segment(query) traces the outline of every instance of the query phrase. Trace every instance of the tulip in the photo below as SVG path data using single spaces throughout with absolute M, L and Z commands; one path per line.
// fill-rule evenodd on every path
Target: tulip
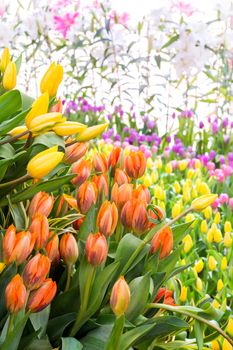
M 217 284 L 217 291 L 219 292 L 223 289 L 224 285 L 222 279 L 218 279 Z
M 11 60 L 10 57 L 10 53 L 8 48 L 4 48 L 3 52 L 1 56 L 0 63 L 0 68 L 1 72 L 4 72 L 8 64 L 8 62 L 9 64 Z
M 85 217 L 82 217 L 78 219 L 73 222 L 73 226 L 75 230 L 79 230 L 81 227 L 85 219 Z
M 214 340 L 211 342 L 211 346 L 212 350 L 221 350 L 218 340 Z
M 112 289 L 111 295 L 110 298 L 110 304 L 111 308 L 116 316 L 120 316 L 124 314 L 127 310 L 129 306 L 130 300 L 130 290 L 128 285 L 123 276 L 121 276 L 115 283 Z
M 115 171 L 114 180 L 120 187 L 122 184 L 126 184 L 130 182 L 130 180 L 127 174 L 121 169 L 117 168 Z
M 22 135 L 21 134 L 26 132 L 27 131 L 28 131 L 27 127 L 24 125 L 16 127 L 15 128 L 8 132 L 8 134 L 9 134 L 13 137 L 17 137 L 18 135 Z M 17 138 L 20 140 L 26 139 L 28 138 L 28 134 L 26 134 Z
M 3 272 L 6 266 L 6 264 L 2 262 L 0 262 L 0 274 Z
M 187 296 L 188 288 L 184 286 L 182 286 L 181 289 L 180 293 L 180 297 L 179 298 L 181 302 L 185 302 L 187 300 Z
M 121 213 L 121 220 L 124 226 L 128 228 L 128 229 L 132 229 L 135 233 L 140 235 L 141 234 L 145 233 L 149 228 L 149 222 L 146 207 L 147 209 L 147 203 L 144 201 L 136 199 L 132 199 L 132 200 L 127 201 L 123 207 Z
M 187 253 L 190 251 L 193 245 L 193 241 L 191 236 L 190 235 L 189 233 L 188 235 L 187 235 L 183 238 L 184 248 L 184 252 Z
M 40 287 L 44 281 L 46 277 L 49 272 L 51 264 L 49 258 L 46 256 L 39 253 L 29 260 L 25 267 L 23 271 L 23 279 L 25 286 L 26 284 L 27 289 L 32 290 L 36 289 Z
M 191 206 L 195 211 L 201 211 L 205 209 L 205 208 L 209 206 L 217 199 L 218 195 L 216 194 L 207 194 L 200 197 L 199 197 L 192 201 Z
M 218 228 L 214 234 L 213 239 L 215 243 L 220 243 L 222 240 L 223 239 L 221 231 L 220 231 Z
M 165 200 L 165 192 L 162 188 L 161 186 L 157 185 L 156 185 L 154 189 L 154 194 L 155 198 L 156 198 L 160 200 Z
M 166 164 L 165 169 L 166 174 L 170 175 L 172 172 L 173 171 L 171 163 L 167 163 L 169 164 Z
M 136 189 L 133 190 L 133 198 L 145 201 L 148 205 L 150 201 L 150 193 L 147 187 L 143 185 L 139 185 Z
M 100 196 L 105 195 L 105 197 L 108 197 L 109 188 L 108 183 L 108 179 L 105 173 L 100 175 L 94 175 L 92 179 L 92 180 L 95 184 L 98 190 Z
M 77 211 L 78 211 L 77 200 L 73 197 L 69 195 L 65 194 L 63 194 L 63 196 L 64 200 L 68 203 L 69 207 L 70 207 L 76 210 Z
M 202 233 L 207 233 L 208 231 L 208 226 L 206 220 L 202 220 L 200 229 Z
M 13 90 L 16 85 L 17 73 L 16 64 L 10 61 L 7 65 L 5 70 L 4 73 L 2 83 L 5 90 Z
M 222 350 L 232 350 L 233 348 L 232 346 L 227 339 L 224 338 L 222 345 Z
M 72 234 L 70 233 L 64 233 L 62 237 L 60 243 L 60 253 L 62 258 L 66 265 L 71 265 L 75 264 L 78 258 L 79 254 L 78 245 L 76 240 Z
M 84 156 L 87 151 L 88 147 L 88 144 L 86 143 L 78 143 L 78 142 L 74 144 L 66 147 L 65 150 L 65 156 L 64 161 L 69 164 L 71 164 L 75 162 Z
M 28 257 L 31 252 L 33 248 L 34 244 L 35 241 L 30 232 L 27 232 L 23 231 L 19 233 L 16 234 L 16 230 L 14 226 L 15 225 L 10 225 L 6 231 L 5 235 L 3 239 L 3 260 L 7 265 L 13 262 L 14 261 L 19 265 Z
M 96 137 L 104 131 L 108 125 L 108 123 L 106 123 L 104 124 L 97 125 L 90 127 L 86 128 L 86 129 L 78 134 L 77 138 L 76 138 L 78 142 L 85 142 L 90 140 Z
M 203 288 L 203 284 L 201 279 L 198 277 L 197 276 L 196 283 L 196 287 L 199 292 L 202 292 Z
M 45 215 L 37 214 L 33 219 L 31 224 L 29 228 L 30 232 L 32 233 L 35 238 L 35 248 L 38 250 L 45 247 L 47 243 L 49 236 L 49 225 L 47 217 Z
M 50 173 L 62 160 L 64 156 L 64 154 L 63 153 L 58 151 L 58 146 L 54 146 L 44 151 L 39 153 L 31 159 L 30 160 L 27 166 L 27 171 L 30 176 L 37 179 L 40 179 L 44 177 Z
M 227 248 L 231 248 L 232 246 L 232 240 L 233 242 L 231 235 L 231 233 L 230 232 L 226 232 L 224 236 L 224 246 Z
M 51 262 L 54 261 L 58 253 L 59 245 L 59 239 L 57 234 L 54 234 L 54 233 L 52 230 L 49 235 L 49 239 L 47 244 L 45 248 L 47 255 Z
M 209 256 L 208 261 L 208 266 L 211 271 L 212 271 L 216 270 L 217 264 L 217 263 L 214 257 L 213 256 Z
M 175 203 L 172 208 L 172 217 L 173 219 L 178 216 L 179 216 L 182 210 L 182 205 L 179 201 L 178 203 Z
M 225 221 L 224 226 L 224 230 L 225 234 L 227 232 L 232 232 L 232 226 L 230 221 Z
M 175 180 L 173 187 L 174 185 L 174 189 L 175 193 L 179 194 L 181 190 L 181 188 L 180 184 L 176 181 Z
M 226 332 L 232 337 L 233 337 L 233 317 L 230 317 L 226 328 Z
M 119 187 L 117 183 L 115 183 L 112 188 L 111 197 L 112 201 L 114 201 L 120 211 L 124 205 L 128 200 L 132 199 L 133 189 L 133 188 L 132 184 L 124 184 L 120 186 Z
M 114 174 L 115 170 L 117 165 L 120 160 L 121 152 L 121 150 L 118 146 L 116 149 L 115 147 L 109 155 L 108 160 L 108 168 L 111 168 L 111 173 Z
M 25 118 L 25 122 L 28 129 L 31 129 L 32 123 L 35 118 L 46 113 L 47 113 L 49 104 L 49 96 L 47 92 L 45 92 L 45 93 L 39 96 L 38 99 L 33 102 L 31 109 Z
M 143 152 L 141 151 L 136 152 L 132 151 L 131 151 L 129 155 L 125 157 L 125 169 L 128 176 L 132 178 L 137 179 L 141 177 L 144 173 L 146 169 L 146 159 Z
M 215 224 L 219 224 L 221 220 L 221 216 L 219 212 L 217 212 L 214 217 L 214 222 Z
M 28 211 L 30 218 L 33 218 L 36 214 L 45 215 L 47 218 L 51 212 L 52 208 L 53 208 L 54 200 L 53 196 L 50 196 L 48 193 L 40 191 L 33 197 L 30 203 Z
M 198 259 L 200 260 L 195 264 L 194 268 L 197 273 L 199 273 L 203 270 L 204 266 L 204 263 L 202 259 Z
M 78 207 L 82 214 L 86 214 L 88 212 L 92 205 L 96 203 L 97 197 L 98 192 L 95 183 L 86 181 L 78 188 L 77 195 L 77 201 Z
M 8 284 L 5 290 L 5 293 L 6 307 L 11 313 L 15 313 L 23 309 L 25 305 L 26 301 L 26 288 L 20 275 L 16 274 L 11 280 Z
M 155 298 L 154 302 L 156 303 L 161 301 L 162 298 L 164 303 L 165 304 L 169 305 L 174 306 L 176 305 L 174 301 L 173 294 L 173 292 L 172 291 L 165 288 L 160 288 Z
M 51 107 L 51 112 L 58 112 L 62 113 L 62 106 L 63 106 L 61 98 L 58 98 L 57 102 Z
M 108 251 L 108 245 L 105 236 L 99 233 L 95 233 L 95 234 L 90 233 L 87 238 L 85 248 L 85 252 L 87 261 L 93 266 L 98 266 L 104 263 L 107 257 Z
M 204 215 L 207 220 L 209 220 L 211 218 L 212 214 L 212 210 L 211 206 L 209 206 L 203 210 Z
M 66 119 L 65 117 L 64 119 L 61 113 L 53 112 L 52 112 L 36 116 L 31 118 L 26 125 L 31 132 L 35 133 L 46 132 L 53 129 L 57 124 L 63 123 L 67 120 Z
M 173 248 L 173 234 L 171 228 L 168 226 L 163 229 L 158 231 L 154 236 L 151 242 L 151 246 L 150 251 L 153 255 L 154 254 L 159 250 L 160 250 L 160 256 L 159 254 L 160 259 L 162 259 L 168 256 L 172 250 Z
M 116 206 L 115 203 L 110 203 L 110 202 L 106 200 L 101 206 L 98 213 L 96 221 L 96 225 L 99 230 L 100 233 L 106 236 L 111 236 L 114 232 L 116 228 L 118 220 L 118 211 Z
M 93 165 L 96 172 L 105 173 L 107 172 L 108 168 L 107 159 L 105 155 L 106 154 L 100 153 L 96 153 L 94 156 L 93 161 Z
M 179 170 L 182 171 L 183 171 L 187 168 L 188 164 L 187 160 L 181 160 L 178 162 Z
M 40 85 L 40 89 L 41 93 L 43 93 L 47 91 L 50 97 L 52 97 L 56 95 L 58 88 L 63 78 L 63 69 L 61 65 L 54 63 L 52 63 L 49 68 L 48 68 L 41 81 Z
M 226 257 L 223 257 L 221 263 L 221 270 L 223 270 L 223 271 L 227 269 L 228 264 L 227 259 Z
M 86 129 L 87 127 L 87 126 L 78 122 L 70 121 L 65 121 L 63 122 L 58 124 L 53 127 L 52 129 L 57 135 L 62 136 L 68 136 L 79 133 Z
M 89 177 L 91 172 L 92 166 L 91 162 L 90 160 L 80 159 L 79 161 L 74 164 L 71 170 L 72 173 L 77 174 L 71 181 L 75 186 L 79 186 L 85 182 Z
M 57 289 L 56 282 L 52 281 L 52 279 L 48 278 L 43 283 L 40 287 L 39 289 L 35 290 L 30 293 L 27 305 L 27 309 L 34 313 L 34 312 L 38 312 L 42 310 L 49 305 L 52 301 L 56 293 Z

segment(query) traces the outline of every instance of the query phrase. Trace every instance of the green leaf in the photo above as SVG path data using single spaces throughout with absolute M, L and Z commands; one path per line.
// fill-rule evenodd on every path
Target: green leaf
M 167 275 L 173 270 L 176 264 L 179 259 L 181 250 L 182 250 L 182 246 L 180 246 L 168 256 L 160 261 L 158 267 L 158 271 L 161 272 L 166 272 Z
M 156 323 L 155 322 L 151 324 L 147 324 L 136 327 L 133 329 L 127 332 L 122 335 L 119 347 L 122 350 L 126 350 L 128 349 L 136 343 L 141 338 L 144 336 L 151 330 L 155 327 Z
M 35 99 L 30 96 L 27 95 L 21 92 L 22 104 L 22 111 L 29 110 L 31 107 Z
M 202 324 L 196 320 L 195 321 L 194 326 L 194 330 L 197 343 L 198 347 L 198 350 L 202 350 L 203 348 L 203 324 Z
M 64 331 L 69 325 L 75 321 L 76 317 L 76 313 L 68 313 L 49 320 L 48 325 L 47 332 L 51 341 L 55 341 L 55 340 L 60 338 L 62 335 Z
M 171 38 L 170 39 L 168 42 L 163 45 L 161 49 L 167 48 L 168 47 L 173 44 L 173 43 L 179 39 L 180 35 L 178 34 L 176 35 Z
M 10 159 L 15 155 L 15 151 L 13 147 L 9 144 L 2 144 L 4 145 L 0 145 L 0 158 L 4 159 L 2 160 L 0 160 L 0 162 L 1 162 L 6 159 Z
M 87 241 L 86 240 L 89 234 L 90 233 L 94 231 L 95 221 L 96 210 L 94 205 L 92 205 L 85 217 L 84 222 L 83 222 L 79 231 L 79 239 L 83 241 Z
M 33 148 L 33 150 L 36 145 L 43 145 L 43 150 L 47 148 L 50 148 L 56 145 L 57 145 L 65 149 L 65 142 L 63 137 L 57 135 L 53 132 L 47 132 L 47 133 L 40 135 L 36 137 L 35 138 L 32 145 Z M 32 156 L 38 153 L 36 150 L 35 154 L 32 154 Z
M 14 117 L 2 123 L 1 122 L 0 129 L 0 136 L 3 135 L 5 135 L 11 130 L 17 126 L 21 125 L 30 109 L 28 109 L 18 114 Z
M 46 330 L 49 318 L 50 310 L 50 305 L 43 310 L 39 312 L 31 314 L 30 317 L 29 317 L 35 331 L 39 331 L 38 336 L 41 337 L 46 333 Z
M 188 234 L 190 230 L 190 226 L 192 225 L 193 221 L 190 222 L 186 223 L 183 223 L 172 227 L 172 229 L 174 240 L 174 246 L 175 246 L 182 241 L 183 238 Z
M 33 340 L 30 344 L 31 345 L 26 346 L 26 348 L 21 349 L 24 350 L 52 350 L 53 348 L 50 343 L 48 339 L 37 339 Z
M 0 303 L 0 318 L 1 320 L 6 312 L 5 301 L 5 289 L 7 285 L 11 280 L 17 272 L 17 268 L 15 263 L 14 263 L 10 265 L 6 267 L 6 268 L 2 273 L 0 276 L 0 296 L 1 294 Z
M 112 329 L 112 325 L 105 325 L 100 327 L 99 327 L 96 329 L 89 332 L 88 333 L 85 337 L 81 338 L 80 340 L 83 345 L 83 350 L 103 350 L 107 341 L 108 340 Z
M 8 119 L 14 114 L 21 109 L 21 106 L 22 104 L 20 92 L 17 90 L 12 90 L 10 91 L 9 91 L 0 96 L 0 123 Z
M 22 53 L 16 60 L 15 62 L 17 74 L 19 74 L 20 66 L 21 68 L 22 58 Z
M 9 196 L 7 196 L 9 208 L 15 225 L 17 230 L 20 231 L 22 231 L 26 229 L 28 225 L 27 215 L 23 204 L 22 202 L 16 204 L 12 204 Z
M 79 341 L 72 337 L 68 337 L 66 338 L 62 338 L 62 350 L 82 350 L 83 348 L 83 346 Z

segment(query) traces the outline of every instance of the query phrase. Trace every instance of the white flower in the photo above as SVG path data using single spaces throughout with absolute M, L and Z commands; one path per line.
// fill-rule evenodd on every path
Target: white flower
M 1 24 L 0 22 L 0 40 L 1 46 L 9 46 L 9 45 L 12 40 L 14 36 L 14 32 L 13 29 L 10 24 L 6 22 L 2 22 Z

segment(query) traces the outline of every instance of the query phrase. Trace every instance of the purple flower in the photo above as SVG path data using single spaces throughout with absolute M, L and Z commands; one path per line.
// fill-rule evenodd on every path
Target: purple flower
M 229 161 L 233 161 L 233 152 L 229 152 L 228 155 L 228 159 Z
M 229 122 L 228 118 L 225 118 L 222 122 L 222 127 L 225 128 L 227 127 Z
M 156 123 L 155 121 L 151 120 L 149 120 L 146 125 L 147 125 L 148 130 L 149 129 L 153 129 L 155 127 Z
M 116 134 L 115 137 L 115 141 L 120 141 L 121 139 L 121 138 L 120 134 Z
M 218 133 L 219 129 L 217 122 L 213 122 L 211 126 L 213 134 L 214 134 Z
M 204 123 L 201 121 L 199 124 L 199 128 L 202 129 L 204 128 Z
M 169 134 L 166 138 L 167 143 L 170 143 L 171 141 L 171 136 Z
M 221 156 L 220 154 L 219 159 L 220 164 L 224 164 L 225 162 L 225 158 L 222 154 Z
M 216 154 L 217 153 L 213 150 L 211 150 L 209 154 L 210 159 L 213 160 L 215 158 Z
M 219 200 L 221 204 L 228 203 L 229 197 L 227 193 L 221 193 L 219 197 Z

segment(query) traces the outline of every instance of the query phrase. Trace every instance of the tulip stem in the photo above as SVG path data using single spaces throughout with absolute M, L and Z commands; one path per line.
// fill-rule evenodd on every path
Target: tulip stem
M 138 255 L 142 250 L 145 246 L 146 244 L 150 242 L 152 238 L 151 236 L 151 232 L 150 230 L 144 239 L 131 256 L 126 264 L 123 269 L 121 273 L 123 275 L 125 275 L 127 271 L 134 261 Z M 191 207 L 190 207 L 173 219 L 163 225 L 156 233 L 157 234 L 162 231 L 167 227 L 172 225 L 177 221 L 188 213 L 194 209 Z
M 200 316 L 188 311 L 182 309 L 181 310 L 179 306 L 173 306 L 165 304 L 155 303 L 151 303 L 147 305 L 147 308 L 150 308 L 163 309 L 181 314 L 192 318 L 196 320 L 205 324 L 214 329 L 220 334 L 233 346 L 233 339 L 228 336 L 219 326 L 212 322 Z
M 7 182 L 0 184 L 0 189 L 13 185 L 17 185 L 26 181 L 32 178 L 31 177 L 31 176 L 27 174 L 17 179 Z
M 9 318 L 9 322 L 7 331 L 7 335 L 9 335 L 11 332 L 13 328 L 14 322 L 14 314 L 10 314 Z
M 67 277 L 66 284 L 64 292 L 68 291 L 68 290 L 70 286 L 71 278 L 72 266 L 70 263 L 67 267 Z
M 116 242 L 120 242 L 122 235 L 122 229 L 121 222 L 119 219 L 117 225 L 116 230 L 116 234 L 115 236 Z
M 31 131 L 27 130 L 15 136 L 5 139 L 1 141 L 0 140 L 0 145 L 2 145 L 8 143 L 12 143 L 16 141 L 20 138 L 26 135 Z
M 125 318 L 124 314 L 120 315 L 121 316 L 116 317 L 111 333 L 106 345 L 105 346 L 104 350 L 117 350 L 119 349 L 119 345 L 123 331 L 124 328 Z

